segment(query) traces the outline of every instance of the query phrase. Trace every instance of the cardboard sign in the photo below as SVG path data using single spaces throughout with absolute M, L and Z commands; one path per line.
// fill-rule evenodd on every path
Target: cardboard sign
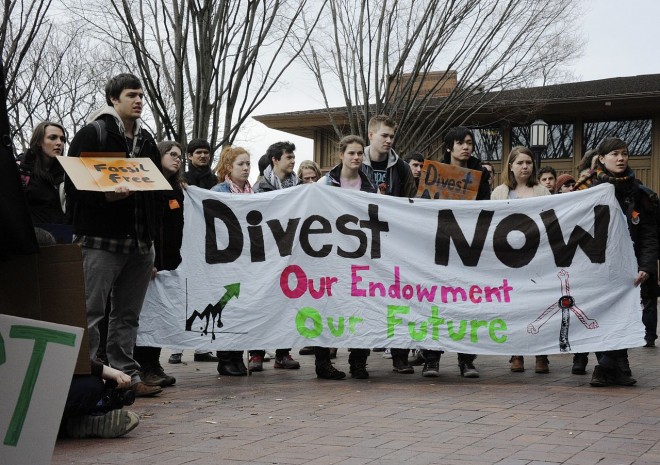
M 75 244 L 41 247 L 38 254 L 12 256 L 0 261 L 0 300 L 0 314 L 10 315 L 78 327 L 85 329 L 75 372 L 75 374 L 90 374 L 90 364 L 85 293 L 81 246 Z
M 85 157 L 68 157 L 58 156 L 57 158 L 78 190 L 106 192 L 113 192 L 117 186 L 126 186 L 132 191 L 138 191 L 171 190 L 171 186 L 152 161 L 148 158 Z
M 43 464 L 50 463 L 75 363 L 80 347 L 83 329 L 0 314 L 0 376 L 2 380 L 2 395 L 0 399 L 0 456 L 5 464 Z
M 481 171 L 472 170 L 429 160 L 425 160 L 420 177 L 416 198 L 437 199 L 462 200 L 474 200 L 477 195 L 482 174 Z

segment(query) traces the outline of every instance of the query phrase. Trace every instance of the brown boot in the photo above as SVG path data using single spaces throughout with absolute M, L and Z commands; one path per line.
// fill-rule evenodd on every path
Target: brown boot
M 512 372 L 524 372 L 524 360 L 523 356 L 512 356 L 510 360 L 511 365 L 510 368 Z
M 544 374 L 549 373 L 549 361 L 547 356 L 545 355 L 537 355 L 536 358 L 535 373 L 539 373 Z
M 158 386 L 150 386 L 141 381 L 134 384 L 127 388 L 135 393 L 135 397 L 151 397 L 161 393 L 162 392 L 162 388 Z

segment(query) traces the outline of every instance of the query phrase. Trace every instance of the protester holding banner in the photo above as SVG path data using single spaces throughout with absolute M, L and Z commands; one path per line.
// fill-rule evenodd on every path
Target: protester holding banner
M 636 179 L 634 171 L 628 166 L 629 156 L 627 143 L 615 137 L 606 137 L 597 148 L 597 159 L 594 171 L 583 182 L 579 188 L 582 189 L 606 183 L 612 184 L 615 188 L 615 194 L 621 208 L 626 217 L 629 230 L 633 243 L 639 271 L 632 284 L 636 286 L 641 285 L 642 298 L 656 299 L 657 281 L 658 237 L 656 212 L 658 207 L 658 196 Z M 629 366 L 627 348 L 596 353 L 598 364 L 594 370 L 590 384 L 597 387 L 613 385 L 632 385 L 636 383 Z
M 253 191 L 257 193 L 266 192 L 297 186 L 300 181 L 294 170 L 295 160 L 295 145 L 290 142 L 278 142 L 269 146 L 265 155 L 267 157 L 269 164 L 265 169 L 263 178 L 255 187 Z M 285 349 L 276 349 L 274 368 L 289 369 L 299 369 L 301 365 L 290 356 L 290 348 Z M 264 358 L 265 354 L 265 350 L 257 350 L 255 351 L 250 351 L 250 366 L 258 369 Z
M 473 156 L 474 144 L 474 134 L 468 127 L 458 126 L 449 130 L 445 136 L 443 142 L 444 155 L 441 163 L 465 169 L 480 171 L 481 173 L 476 200 L 488 200 L 490 196 L 490 171 L 482 166 L 481 161 Z M 422 350 L 422 356 L 425 360 L 422 373 L 423 377 L 439 377 L 439 361 L 443 352 L 438 350 Z M 469 378 L 479 378 L 479 373 L 474 364 L 477 354 L 458 353 L 458 364 L 461 376 Z
M 397 154 L 392 147 L 397 123 L 387 115 L 378 115 L 371 118 L 368 124 L 368 137 L 371 144 L 364 149 L 364 158 L 361 169 L 366 174 L 373 185 L 377 187 L 380 194 L 411 198 L 416 195 L 417 184 L 410 168 Z M 409 365 L 408 360 L 409 349 L 391 348 L 393 371 L 402 374 L 410 374 L 414 372 L 413 367 Z
M 111 297 L 107 344 L 107 357 L 110 365 L 131 376 L 131 388 L 137 396 L 151 396 L 161 392 L 161 388 L 149 386 L 142 382 L 139 373 L 140 366 L 133 357 L 140 313 L 149 282 L 154 261 L 153 240 L 157 233 L 160 193 L 153 191 L 132 191 L 126 186 L 116 187 L 113 192 L 79 191 L 67 175 L 65 182 L 65 188 L 73 209 L 74 241 L 82 246 L 90 346 L 90 354 L 96 354 L 100 344 L 99 322 L 103 319 L 107 300 Z M 160 155 L 153 138 L 144 127 L 140 119 L 143 107 L 144 95 L 139 78 L 131 74 L 121 74 L 111 78 L 106 85 L 105 92 L 107 105 L 96 111 L 89 118 L 90 123 L 81 129 L 72 140 L 68 155 L 75 158 L 90 152 L 109 152 L 121 154 L 122 158 L 149 158 L 160 170 Z
M 506 161 L 506 170 L 502 172 L 503 183 L 494 190 L 491 195 L 491 200 L 508 200 L 534 197 L 546 195 L 550 195 L 550 191 L 544 186 L 540 184 L 537 178 L 536 167 L 534 161 L 534 155 L 530 149 L 522 146 L 516 146 L 511 151 Z M 536 355 L 535 373 L 549 373 L 549 363 L 547 355 Z M 512 356 L 510 360 L 512 372 L 524 372 L 524 360 L 523 356 Z
M 186 184 L 206 189 L 210 189 L 217 184 L 218 181 L 216 176 L 211 169 L 211 148 L 209 142 L 204 139 L 198 138 L 190 141 L 186 147 L 187 157 L 190 163 L 183 177 Z M 218 358 L 210 352 L 206 350 L 195 350 L 193 361 L 198 362 L 218 362 Z M 182 362 L 183 351 L 180 349 L 175 349 L 171 354 L 168 360 L 169 364 L 178 364 Z
M 220 161 L 216 169 L 218 184 L 211 189 L 212 191 L 239 194 L 252 194 L 253 190 L 248 179 L 250 172 L 250 155 L 243 147 L 225 147 L 222 152 Z M 247 369 L 243 361 L 243 351 L 217 351 L 218 363 L 218 373 L 230 376 L 243 376 L 247 374 Z M 253 363 L 252 359 L 249 364 L 250 371 L 263 371 L 262 359 L 256 360 Z
M 302 184 L 306 184 L 318 182 L 323 176 L 319 166 L 314 160 L 303 160 L 299 166 L 297 173 L 298 178 Z M 310 355 L 314 354 L 314 346 L 304 346 L 299 351 L 299 355 Z M 335 358 L 337 349 L 331 349 L 331 357 L 334 353 Z
M 58 123 L 47 121 L 38 124 L 33 130 L 29 149 L 19 158 L 18 167 L 30 214 L 35 225 L 52 224 L 69 224 L 71 219 L 65 207 L 64 182 L 64 170 L 54 157 L 64 155 L 64 148 L 66 141 L 66 133 L 64 127 Z
M 340 163 L 331 169 L 318 183 L 324 185 L 373 193 L 378 191 L 369 178 L 361 169 L 364 158 L 364 142 L 361 137 L 354 135 L 349 135 L 342 138 L 338 145 Z M 338 380 L 345 378 L 346 374 L 342 371 L 336 369 L 331 361 L 331 349 L 327 347 L 315 347 L 315 370 L 318 378 Z M 371 350 L 354 348 L 350 350 L 349 362 L 351 377 L 357 379 L 368 379 L 369 375 L 366 369 L 366 362 Z
M 158 149 L 161 155 L 162 172 L 172 187 L 172 191 L 164 191 L 162 202 L 163 213 L 159 231 L 154 240 L 155 256 L 153 278 L 159 270 L 175 270 L 181 262 L 180 248 L 183 234 L 183 207 L 184 195 L 181 187 L 180 170 L 182 163 L 182 148 L 179 143 L 172 141 L 165 141 L 158 144 Z M 136 346 L 134 352 L 135 360 L 141 365 L 141 376 L 146 385 L 165 387 L 176 384 L 176 378 L 165 373 L 160 363 L 161 347 Z

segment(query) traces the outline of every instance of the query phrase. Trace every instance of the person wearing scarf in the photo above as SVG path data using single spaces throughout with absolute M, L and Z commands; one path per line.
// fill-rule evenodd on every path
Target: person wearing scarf
M 295 159 L 295 145 L 290 142 L 278 142 L 269 146 L 265 155 L 269 165 L 264 169 L 263 178 L 256 185 L 254 189 L 255 193 L 267 192 L 297 186 L 300 180 L 294 171 Z M 290 356 L 290 348 L 286 349 L 276 349 L 274 368 L 289 369 L 299 369 L 301 365 Z M 250 351 L 250 358 L 249 367 L 250 371 L 261 371 L 263 358 L 265 354 L 265 350 L 258 350 L 256 351 Z
M 220 161 L 216 167 L 215 172 L 218 183 L 211 189 L 212 191 L 239 194 L 252 194 L 253 190 L 248 179 L 250 172 L 250 154 L 243 147 L 225 147 L 222 152 Z M 247 368 L 243 361 L 243 351 L 217 351 L 216 354 L 219 360 L 217 370 L 219 374 L 230 376 L 243 376 L 247 375 Z
M 642 298 L 656 299 L 657 281 L 658 238 L 657 222 L 658 196 L 636 179 L 635 174 L 629 166 L 628 146 L 623 140 L 613 137 L 606 137 L 597 148 L 597 159 L 595 169 L 583 177 L 575 186 L 575 190 L 580 190 L 606 183 L 614 185 L 616 198 L 626 218 L 638 264 L 638 272 L 631 284 L 635 286 L 641 285 Z M 599 387 L 613 385 L 629 386 L 636 383 L 629 366 L 627 349 L 596 352 L 598 364 L 594 370 L 590 384 Z M 657 323 L 657 307 L 655 307 L 655 321 L 652 325 L 654 337 Z M 586 367 L 586 354 L 577 354 L 585 357 L 584 364 Z M 651 315 L 645 315 L 643 319 L 651 318 Z

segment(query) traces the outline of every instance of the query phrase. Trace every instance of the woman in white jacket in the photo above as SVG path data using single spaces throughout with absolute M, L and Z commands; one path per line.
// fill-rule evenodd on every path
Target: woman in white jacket
M 522 146 L 516 146 L 511 151 L 506 162 L 507 169 L 503 171 L 502 176 L 503 183 L 494 189 L 491 195 L 491 200 L 505 200 L 527 198 L 552 194 L 549 190 L 538 182 L 537 177 L 537 167 L 535 166 L 533 154 L 529 148 Z M 536 355 L 535 373 L 549 373 L 549 364 L 547 355 Z M 512 356 L 510 360 L 512 372 L 524 372 L 524 360 L 523 356 Z

